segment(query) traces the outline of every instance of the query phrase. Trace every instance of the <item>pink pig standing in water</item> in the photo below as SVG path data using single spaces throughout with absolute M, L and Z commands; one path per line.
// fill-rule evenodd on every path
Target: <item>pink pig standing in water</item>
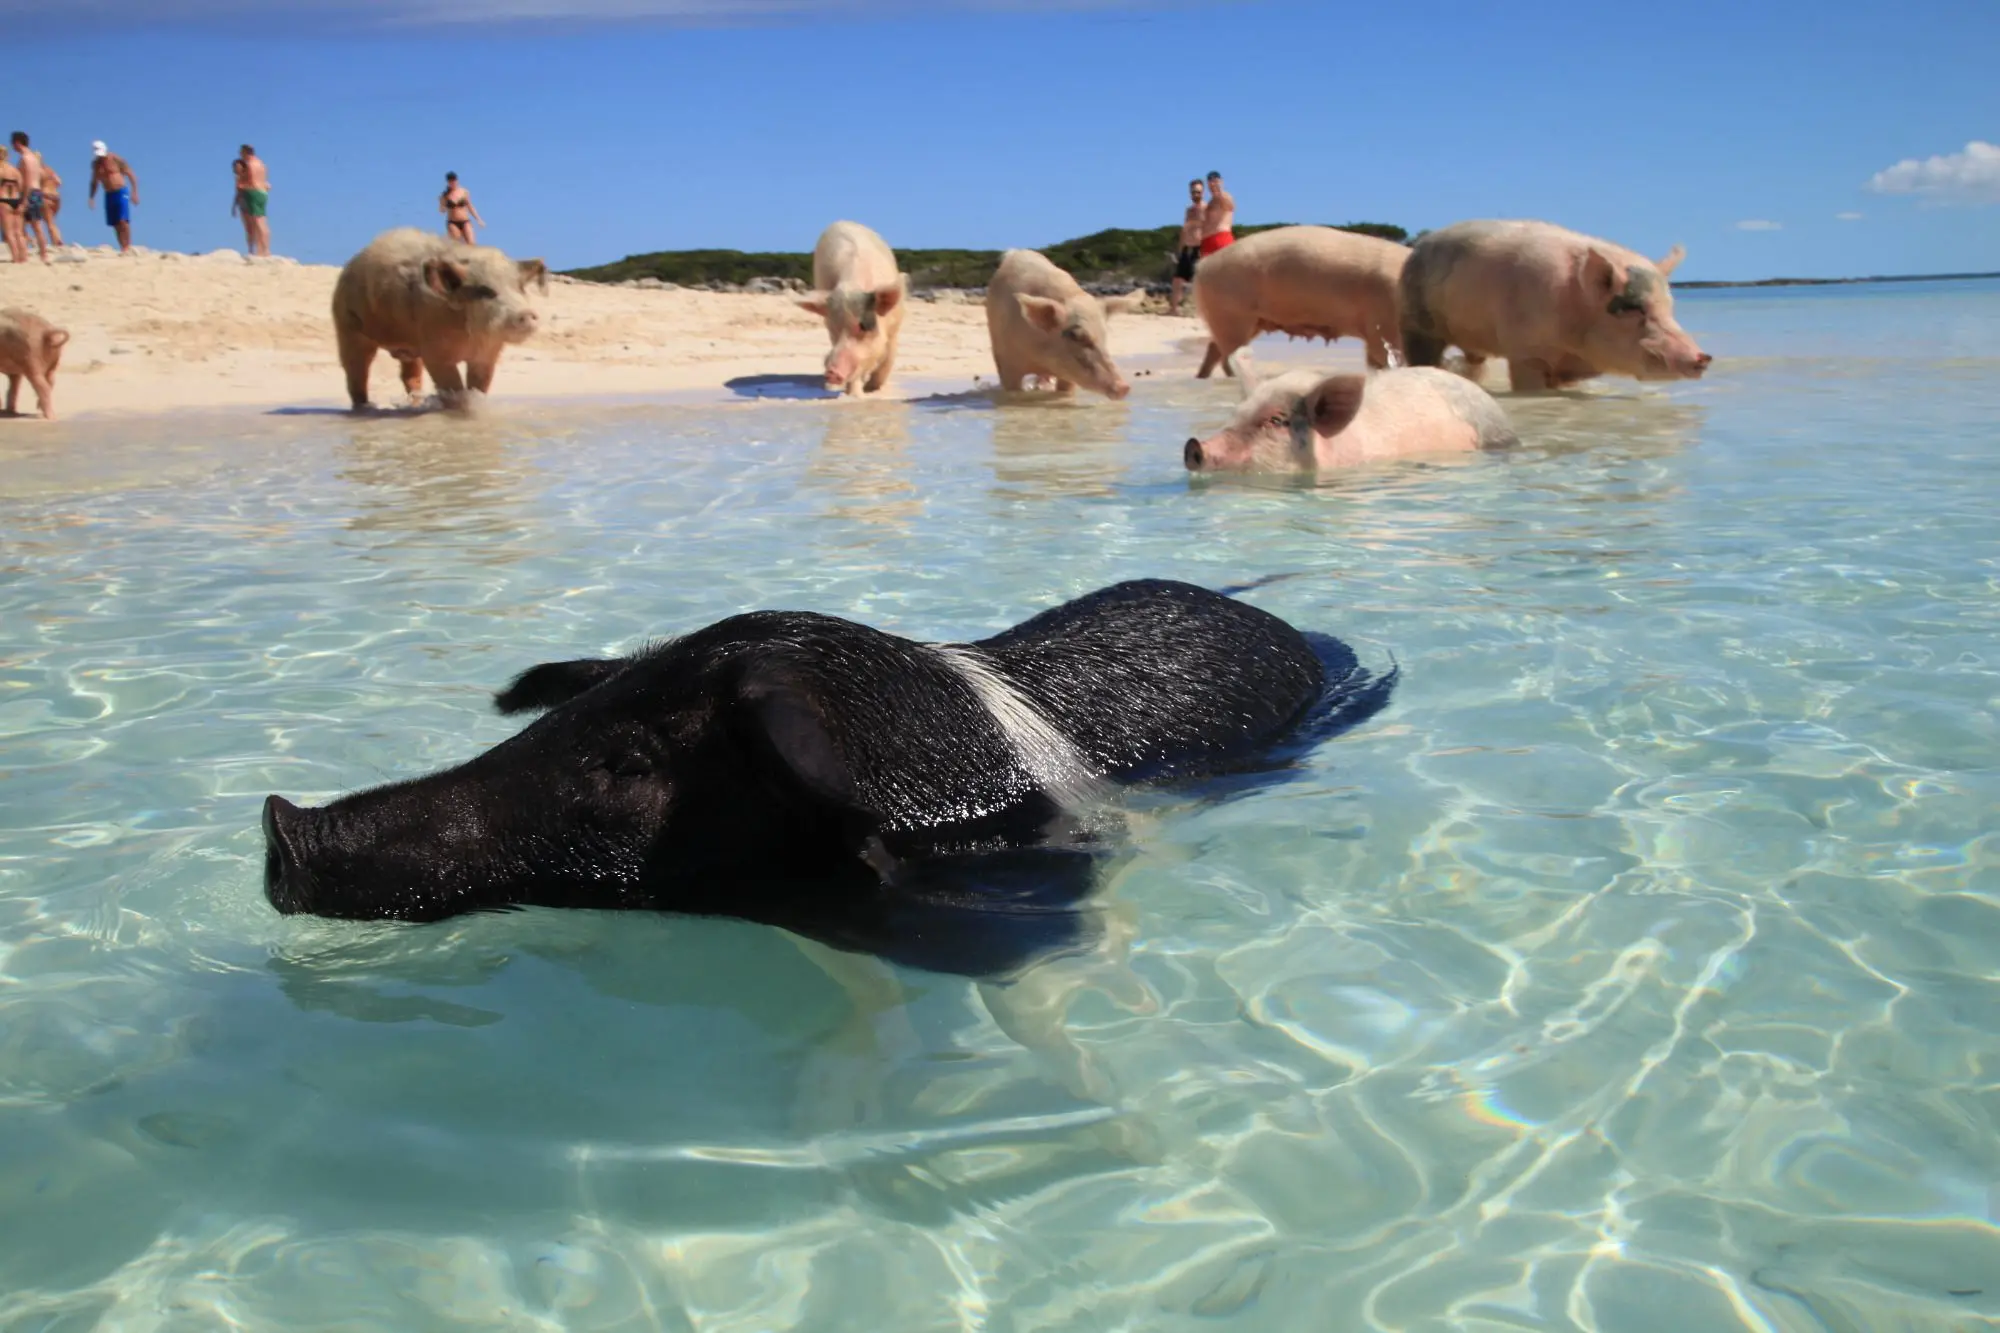
M 1473 375 L 1489 355 L 1507 358 L 1512 388 L 1519 393 L 1562 388 L 1601 374 L 1627 374 L 1641 380 L 1697 379 L 1713 361 L 1675 321 L 1669 277 L 1685 253 L 1679 246 L 1657 264 L 1624 247 L 1539 221 L 1475 221 L 1455 224 L 1426 235 L 1416 242 L 1400 279 L 1402 342 L 1410 366 L 1438 366 L 1447 346 L 1459 346 Z
M 838 220 L 823 231 L 813 254 L 814 292 L 799 301 L 801 307 L 824 318 L 832 347 L 825 362 L 824 388 L 853 395 L 857 390 L 878 391 L 886 385 L 894 367 L 898 339 L 905 312 L 906 280 L 891 249 L 879 234 L 859 223 Z

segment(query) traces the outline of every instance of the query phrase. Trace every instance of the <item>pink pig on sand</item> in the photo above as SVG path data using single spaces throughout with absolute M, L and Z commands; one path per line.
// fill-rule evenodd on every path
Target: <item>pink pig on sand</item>
M 907 282 L 890 247 L 878 233 L 859 223 L 838 220 L 823 231 L 813 254 L 813 292 L 797 304 L 824 319 L 831 345 L 825 364 L 824 388 L 849 394 L 878 391 L 886 385 L 894 368 L 898 339 L 905 314 Z
M 39 316 L 21 308 L 0 309 L 0 371 L 7 379 L 5 409 L 10 415 L 16 413 L 21 381 L 24 377 L 36 393 L 38 411 L 44 419 L 53 419 L 53 378 L 70 335 Z

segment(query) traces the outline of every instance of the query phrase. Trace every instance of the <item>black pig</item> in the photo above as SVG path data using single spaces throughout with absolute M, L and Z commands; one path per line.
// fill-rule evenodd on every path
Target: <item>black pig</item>
M 553 662 L 529 669 L 496 698 L 502 713 L 549 710 L 515 736 L 457 768 L 303 809 L 274 794 L 265 802 L 266 894 L 279 912 L 422 921 L 512 905 L 679 910 L 768 921 L 844 946 L 960 973 L 1001 973 L 1060 944 L 1089 880 L 1091 819 L 1115 783 L 1197 775 L 1267 764 L 1274 745 L 1376 711 L 1394 676 L 1370 677 L 1336 640 L 1311 640 L 1274 616 L 1214 591 L 1156 579 L 1106 587 L 971 645 L 920 644 L 834 617 L 789 611 L 742 614 L 624 659 Z

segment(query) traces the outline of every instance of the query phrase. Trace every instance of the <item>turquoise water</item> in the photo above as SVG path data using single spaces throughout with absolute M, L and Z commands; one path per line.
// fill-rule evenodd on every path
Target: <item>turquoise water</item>
M 722 407 L 507 408 L 479 421 L 282 416 L 26 425 L 0 437 L 0 1329 L 942 1329 L 1976 1329 L 2000 1324 L 2000 1011 L 2000 284 L 1688 296 L 1682 318 L 1719 360 L 1708 382 L 1513 403 L 1526 446 L 1508 455 L 1358 474 L 1321 487 L 1189 482 L 1178 444 L 1227 416 L 1229 388 L 1156 374 L 1123 405 L 740 403 Z M 1222 801 L 1146 799 L 1105 882 L 1111 941 L 1000 988 L 806 951 L 778 931 L 720 920 L 527 912 L 414 928 L 279 919 L 262 901 L 258 803 L 272 790 L 306 801 L 459 761 L 509 733 L 486 693 L 533 661 L 615 650 L 753 606 L 812 607 L 921 637 L 974 637 L 1109 580 L 1149 574 L 1228 584 L 1280 572 L 1253 600 L 1404 672 L 1390 709 L 1317 752 L 1304 779 Z

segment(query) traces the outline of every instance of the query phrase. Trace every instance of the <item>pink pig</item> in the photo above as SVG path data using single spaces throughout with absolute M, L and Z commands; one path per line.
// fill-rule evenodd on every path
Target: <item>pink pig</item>
M 44 419 L 53 419 L 53 378 L 70 335 L 31 312 L 11 308 L 0 311 L 0 371 L 7 379 L 5 409 L 10 415 L 16 413 L 21 382 L 24 376 L 36 393 L 38 410 Z
M 1425 235 L 1415 245 L 1400 282 L 1403 344 L 1410 365 L 1437 366 L 1447 345 L 1460 347 L 1473 374 L 1489 355 L 1507 358 L 1512 386 L 1518 393 L 1560 388 L 1602 374 L 1626 374 L 1642 380 L 1698 379 L 1713 361 L 1675 321 L 1669 277 L 1685 253 L 1679 246 L 1657 264 L 1627 248 L 1538 221 L 1475 221 L 1456 224 Z
M 1307 473 L 1411 456 L 1513 446 L 1517 438 L 1502 409 L 1483 389 L 1460 376 L 1438 369 L 1392 369 L 1370 376 L 1302 370 L 1288 372 L 1247 390 L 1229 425 L 1207 439 L 1189 438 L 1182 455 L 1189 471 L 1274 471 Z
M 1200 261 L 1195 280 L 1195 301 L 1212 339 L 1197 377 L 1205 378 L 1260 333 L 1273 331 L 1310 338 L 1358 337 L 1365 341 L 1368 364 L 1379 369 L 1391 364 L 1391 352 L 1400 352 L 1397 282 L 1410 253 L 1406 246 L 1325 226 L 1285 226 L 1252 235 Z
M 837 220 L 819 238 L 813 256 L 814 291 L 798 305 L 824 318 L 832 347 L 825 362 L 825 389 L 852 394 L 861 389 L 872 393 L 886 386 L 894 366 L 898 339 L 905 312 L 906 280 L 890 247 L 879 234 L 859 223 Z
M 1001 386 L 1008 390 L 1020 390 L 1030 375 L 1051 381 L 1059 393 L 1079 386 L 1117 400 L 1128 396 L 1131 384 L 1119 371 L 1109 352 L 1107 318 L 1139 308 L 1146 296 L 1142 291 L 1100 299 L 1084 291 L 1072 276 L 1037 251 L 1008 250 L 988 285 L 985 301 L 990 340 Z

